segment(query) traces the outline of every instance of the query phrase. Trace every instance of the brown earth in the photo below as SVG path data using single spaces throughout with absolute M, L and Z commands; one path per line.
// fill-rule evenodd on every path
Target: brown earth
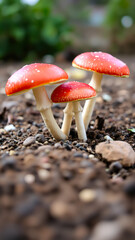
M 105 76 L 102 84 L 103 94 L 99 96 L 97 102 L 90 126 L 87 132 L 88 141 L 85 143 L 79 141 L 75 129 L 75 122 L 73 120 L 69 138 L 67 141 L 60 141 L 58 142 L 51 137 L 43 122 L 39 113 L 36 108 L 34 99 L 31 92 L 22 95 L 11 97 L 7 97 L 4 93 L 4 86 L 9 76 L 23 64 L 1 64 L 0 71 L 1 86 L 0 107 L 0 240 L 75 240 L 135 240 L 135 230 L 134 226 L 135 216 L 135 171 L 134 166 L 126 168 L 118 161 L 113 163 L 109 163 L 98 154 L 95 153 L 95 146 L 99 143 L 105 141 L 105 137 L 108 136 L 115 140 L 127 141 L 135 151 L 135 134 L 127 129 L 135 128 L 135 56 L 118 56 L 129 66 L 131 73 L 130 78 L 126 79 Z M 52 107 L 55 118 L 60 126 L 62 122 L 64 105 L 56 104 Z M 3 128 L 10 124 L 14 124 L 15 130 L 7 132 Z M 69 63 L 57 63 L 57 65 L 66 69 L 71 67 Z M 86 78 L 80 80 L 88 83 L 92 73 L 87 73 Z M 23 145 L 24 141 L 30 136 L 28 147 Z M 52 91 L 53 87 L 47 87 L 49 95 Z

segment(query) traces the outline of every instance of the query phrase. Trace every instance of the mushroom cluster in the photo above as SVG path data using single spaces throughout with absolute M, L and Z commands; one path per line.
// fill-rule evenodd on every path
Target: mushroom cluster
M 64 82 L 68 80 L 68 75 L 64 70 L 57 66 L 52 64 L 40 63 L 34 63 L 23 67 L 14 73 L 8 80 L 5 89 L 7 96 L 20 94 L 32 89 L 37 104 L 37 108 L 40 112 L 43 119 L 48 129 L 51 134 L 56 140 L 67 139 L 69 134 L 72 118 L 74 115 L 77 128 L 78 136 L 79 139 L 85 141 L 87 140 L 86 132 L 91 118 L 96 100 L 97 94 L 102 91 L 101 86 L 102 75 L 105 74 L 122 77 L 128 77 L 130 72 L 126 64 L 125 63 L 109 54 L 100 52 L 86 52 L 79 55 L 73 60 L 72 65 L 77 68 L 85 70 L 94 72 L 91 80 L 89 84 L 79 82 L 75 81 Z M 54 118 L 51 108 L 52 102 L 57 103 L 67 103 L 66 107 L 64 110 L 64 117 L 62 126 L 61 130 Z M 45 85 L 59 84 L 57 83 L 63 83 L 53 90 L 50 100 L 45 88 Z M 80 103 L 81 100 L 87 100 L 84 106 L 83 113 Z

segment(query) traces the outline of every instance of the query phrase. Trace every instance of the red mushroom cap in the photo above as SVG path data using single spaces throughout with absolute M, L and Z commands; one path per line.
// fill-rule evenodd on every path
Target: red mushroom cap
M 51 96 L 51 100 L 56 103 L 59 102 L 70 102 L 74 101 L 85 100 L 96 96 L 96 91 L 92 87 L 85 83 L 73 81 L 74 82 L 69 82 L 61 84 L 61 85 L 54 89 Z
M 75 67 L 86 70 L 91 71 L 98 72 L 98 73 L 111 75 L 124 77 L 128 77 L 130 73 L 129 69 L 125 63 L 118 59 L 107 53 L 99 52 L 86 52 L 79 55 L 73 60 L 72 65 Z
M 55 84 L 59 82 L 63 82 L 67 80 L 68 80 L 68 76 L 66 72 L 62 69 L 55 65 L 49 64 L 36 63 L 28 65 L 27 65 L 23 67 L 17 71 L 8 79 L 5 89 L 6 94 L 9 95 L 10 95 L 26 91 L 30 89 L 38 87 L 44 85 L 51 84 Z

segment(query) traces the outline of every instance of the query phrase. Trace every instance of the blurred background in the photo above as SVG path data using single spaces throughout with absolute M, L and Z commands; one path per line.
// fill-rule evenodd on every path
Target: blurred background
M 46 62 L 53 62 L 54 59 L 64 58 L 70 61 L 79 53 L 86 51 L 105 51 L 113 54 L 126 53 L 135 53 L 135 0 L 56 0 L 0 0 L 0 61 L 16 60 L 23 61 L 36 61 L 38 60 Z

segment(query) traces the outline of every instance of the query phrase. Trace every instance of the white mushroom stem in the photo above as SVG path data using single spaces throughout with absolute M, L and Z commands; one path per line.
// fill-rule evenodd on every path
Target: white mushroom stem
M 42 87 L 34 88 L 32 89 L 36 100 L 37 106 L 37 108 L 40 112 L 45 124 L 49 131 L 56 140 L 60 140 L 63 139 L 63 140 L 67 139 L 67 136 L 62 132 L 53 116 L 52 110 L 51 109 L 52 103 L 49 98 L 47 94 L 46 90 L 44 86 L 40 86 Z
M 89 123 L 91 119 L 91 117 L 93 113 L 94 107 L 96 102 L 96 98 L 98 95 L 98 93 L 102 91 L 101 85 L 102 75 L 102 74 L 95 72 L 94 72 L 91 80 L 89 84 L 91 86 L 96 90 L 97 94 L 97 96 L 96 97 L 86 101 L 84 107 L 82 117 L 83 115 L 83 120 L 85 128 L 86 132 L 87 131 Z
M 77 101 L 75 102 L 73 102 L 73 110 L 75 118 L 76 125 L 78 134 L 78 138 L 81 140 L 86 141 L 87 139 L 86 133 L 83 121 L 82 114 L 82 108 L 79 102 Z
M 68 136 L 69 134 L 70 129 L 73 115 L 72 109 L 73 111 L 73 106 L 72 102 L 71 102 L 67 103 L 67 104 L 64 110 L 63 109 L 64 114 L 63 125 L 62 123 L 62 128 L 61 128 L 63 133 Z

